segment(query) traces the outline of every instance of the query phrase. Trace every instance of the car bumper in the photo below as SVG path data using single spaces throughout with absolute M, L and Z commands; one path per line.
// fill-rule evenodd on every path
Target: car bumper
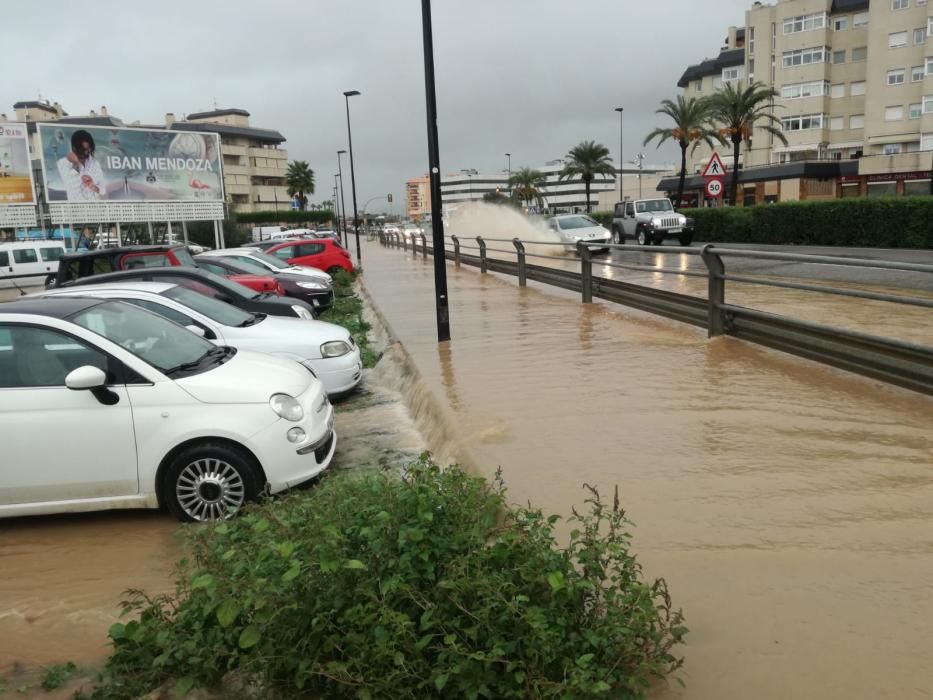
M 309 359 L 304 362 L 311 366 L 329 396 L 344 393 L 353 389 L 358 385 L 362 377 L 362 362 L 359 348 L 355 347 L 351 352 L 339 357 L 319 359 Z
M 330 465 L 336 447 L 337 437 L 334 428 L 334 413 L 332 405 L 328 401 L 323 417 L 307 418 L 298 422 L 279 420 L 252 438 L 249 445 L 260 461 L 265 472 L 269 491 L 275 493 L 298 486 L 318 476 Z M 306 431 L 307 436 L 302 442 L 292 443 L 286 437 L 288 430 L 298 426 Z M 316 433 L 311 430 L 312 422 L 317 428 Z

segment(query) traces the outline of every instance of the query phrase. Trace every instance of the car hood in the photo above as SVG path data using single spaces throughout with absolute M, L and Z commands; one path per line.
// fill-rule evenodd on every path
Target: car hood
M 324 321 L 275 316 L 268 316 L 259 323 L 242 328 L 237 327 L 222 329 L 227 343 L 241 349 L 269 353 L 294 355 L 302 359 L 321 359 L 320 345 L 332 341 L 349 341 L 350 335 L 346 328 Z
M 610 238 L 610 232 L 601 226 L 594 226 L 592 227 L 581 228 L 566 230 L 561 230 L 560 234 L 563 238 L 571 240 L 575 238 L 585 239 L 592 238 Z
M 330 282 L 332 279 L 329 274 L 321 270 L 314 268 L 298 266 L 292 266 L 290 267 L 281 269 L 278 274 L 298 275 L 306 277 L 311 277 Z
M 308 369 L 291 358 L 241 350 L 227 362 L 208 371 L 175 380 L 176 384 L 200 402 L 213 404 L 232 403 L 266 403 L 274 393 L 284 393 L 296 397 L 306 391 L 312 383 L 317 381 Z

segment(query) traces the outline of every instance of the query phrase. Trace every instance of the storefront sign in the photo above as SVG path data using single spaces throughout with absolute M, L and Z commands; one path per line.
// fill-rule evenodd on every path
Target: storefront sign
M 21 123 L 0 123 L 0 205 L 36 205 L 28 147 L 27 126 Z

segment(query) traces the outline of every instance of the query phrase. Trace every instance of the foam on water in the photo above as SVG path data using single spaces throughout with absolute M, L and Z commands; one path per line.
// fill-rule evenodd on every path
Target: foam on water
M 445 226 L 445 233 L 463 238 L 474 238 L 478 235 L 488 239 L 507 239 L 518 238 L 527 243 L 555 243 L 560 241 L 555 233 L 546 226 L 543 220 L 531 218 L 513 207 L 482 202 L 471 202 L 458 206 L 449 212 L 449 219 Z M 567 249 L 552 245 L 540 245 L 529 248 L 526 244 L 526 250 L 536 254 L 556 256 L 566 255 Z M 501 243 L 492 247 L 501 247 L 509 245 Z

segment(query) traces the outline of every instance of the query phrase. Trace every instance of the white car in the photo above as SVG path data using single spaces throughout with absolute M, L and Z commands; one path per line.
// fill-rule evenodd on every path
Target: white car
M 401 229 L 401 234 L 405 239 L 409 241 L 413 240 L 420 241 L 420 236 L 423 232 L 421 228 L 415 224 L 409 223 L 403 225 Z
M 395 224 L 387 224 L 383 230 L 385 235 L 394 234 L 398 235 L 402 232 L 399 226 Z
M 576 249 L 576 244 L 581 241 L 588 243 L 610 245 L 612 237 L 610 231 L 589 216 L 582 214 L 557 215 L 548 219 L 548 227 L 557 234 L 558 238 L 569 246 Z M 595 250 L 597 246 L 591 246 L 591 250 Z
M 258 248 L 248 247 L 241 248 L 230 248 L 208 251 L 202 254 L 206 257 L 222 257 L 249 263 L 258 264 L 273 274 L 278 273 L 285 273 L 303 276 L 322 283 L 328 289 L 332 284 L 332 278 L 327 272 L 311 267 L 291 265 L 274 256 L 267 253 Z
M 320 380 L 329 395 L 342 394 L 351 390 L 361 381 L 362 367 L 359 348 L 345 328 L 328 322 L 251 313 L 185 287 L 168 283 L 129 281 L 53 289 L 36 295 L 50 297 L 75 296 L 116 299 L 144 308 L 190 329 L 219 346 L 231 346 L 239 349 L 283 355 L 297 360 L 312 370 Z
M 129 304 L 98 298 L 57 296 L 50 298 L 32 297 L 0 304 L 0 517 L 129 508 L 165 507 L 180 520 L 197 521 L 225 518 L 265 490 L 274 493 L 308 482 L 329 466 L 336 446 L 332 408 L 320 382 L 305 366 L 284 358 L 217 346 L 162 317 Z

